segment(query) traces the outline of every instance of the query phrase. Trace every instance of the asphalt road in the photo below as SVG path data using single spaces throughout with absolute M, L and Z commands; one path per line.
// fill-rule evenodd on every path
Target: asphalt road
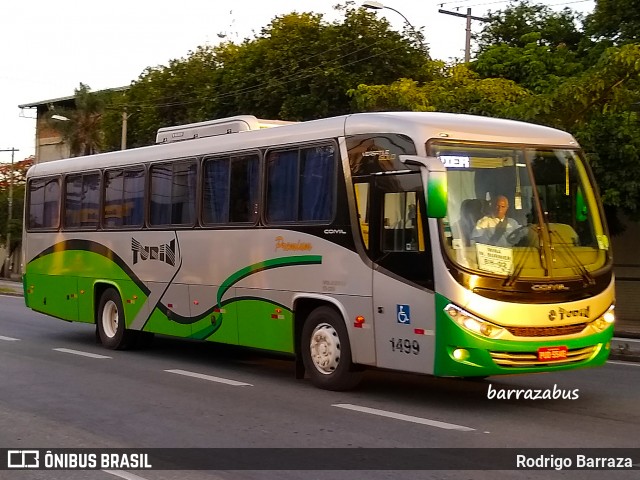
M 158 338 L 150 348 L 133 351 L 108 351 L 95 342 L 94 325 L 64 322 L 27 310 L 21 297 L 0 296 L 0 448 L 138 448 L 391 448 L 636 448 L 640 443 L 640 363 L 610 362 L 602 368 L 528 376 L 493 377 L 478 382 L 375 371 L 367 372 L 363 384 L 356 391 L 338 393 L 315 389 L 308 380 L 295 380 L 293 361 L 260 353 L 210 344 Z M 566 471 L 408 471 L 404 470 L 360 471 L 331 471 L 339 461 L 327 454 L 326 467 L 304 472 L 283 470 L 255 471 L 130 471 L 116 469 L 96 471 L 0 471 L 0 479 L 165 480 L 251 479 L 466 478 L 584 478 L 637 478 L 638 472 Z M 574 399 L 541 400 L 515 399 L 516 391 L 555 390 Z M 452 457 L 451 463 L 468 467 L 469 458 Z M 238 454 L 250 455 L 252 450 L 238 450 Z M 510 393 L 512 399 L 500 399 Z

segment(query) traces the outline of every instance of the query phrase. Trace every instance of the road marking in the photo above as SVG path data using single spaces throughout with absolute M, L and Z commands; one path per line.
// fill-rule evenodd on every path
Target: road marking
M 103 470 L 103 472 L 119 477 L 126 480 L 148 480 L 143 477 L 136 475 L 132 473 L 120 470 Z
M 206 380 L 214 382 L 221 383 L 234 386 L 254 386 L 250 384 L 229 379 L 202 374 L 178 369 L 174 369 L 170 370 L 164 370 L 167 372 L 187 376 Z
M 54 348 L 53 350 L 64 353 L 66 353 L 78 355 L 92 358 L 101 359 L 111 358 L 113 357 L 103 355 L 86 352 L 75 350 L 63 348 Z
M 0 336 L 0 340 L 9 341 L 20 341 L 20 339 L 9 337 L 4 336 Z
M 406 421 L 450 430 L 469 431 L 473 431 L 476 429 L 468 427 L 424 418 L 406 415 L 387 411 L 349 404 L 335 404 L 331 406 L 372 414 L 404 421 Z
M 615 361 L 607 361 L 608 364 L 625 365 L 629 366 L 633 366 L 637 367 L 640 366 L 640 363 L 633 362 Z

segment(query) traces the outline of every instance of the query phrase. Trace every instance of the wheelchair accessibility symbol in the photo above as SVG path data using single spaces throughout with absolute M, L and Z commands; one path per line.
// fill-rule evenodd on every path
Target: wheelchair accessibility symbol
M 399 305 L 398 303 L 397 308 L 397 319 L 398 323 L 403 324 L 409 324 L 411 323 L 410 316 L 410 306 L 408 305 Z

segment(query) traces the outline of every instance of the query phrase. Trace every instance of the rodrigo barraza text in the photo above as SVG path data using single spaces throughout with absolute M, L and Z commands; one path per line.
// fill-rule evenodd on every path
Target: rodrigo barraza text
M 633 460 L 629 457 L 595 457 L 584 455 L 576 455 L 575 458 L 567 457 L 556 457 L 553 455 L 545 456 L 543 455 L 532 457 L 526 455 L 518 454 L 516 457 L 516 468 L 531 469 L 552 469 L 556 470 L 571 469 L 627 469 L 633 468 Z

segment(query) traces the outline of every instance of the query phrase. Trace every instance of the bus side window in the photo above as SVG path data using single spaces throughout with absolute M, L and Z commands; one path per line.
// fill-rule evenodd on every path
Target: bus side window
M 144 197 L 145 171 L 143 167 L 134 167 L 135 168 L 109 170 L 104 175 L 104 200 L 102 217 L 103 227 L 108 228 L 131 227 L 141 227 L 144 219 Z
M 33 180 L 29 182 L 29 194 L 28 203 L 29 213 L 27 221 L 29 229 L 55 229 L 59 227 L 60 197 L 60 184 L 58 179 L 45 179 L 43 180 Z
M 266 222 L 271 223 L 295 222 L 316 223 L 329 223 L 333 218 L 335 207 L 336 169 L 335 149 L 334 145 L 320 145 L 312 147 L 269 152 L 266 161 Z
M 65 218 L 65 228 L 96 228 L 98 223 L 100 188 L 100 175 L 96 173 L 67 176 L 65 184 L 65 200 L 64 204 Z
M 154 226 L 173 225 L 191 226 L 195 221 L 195 198 L 197 175 L 196 161 L 186 160 L 173 163 L 161 164 L 152 166 L 150 172 L 151 176 L 150 195 L 150 224 Z

